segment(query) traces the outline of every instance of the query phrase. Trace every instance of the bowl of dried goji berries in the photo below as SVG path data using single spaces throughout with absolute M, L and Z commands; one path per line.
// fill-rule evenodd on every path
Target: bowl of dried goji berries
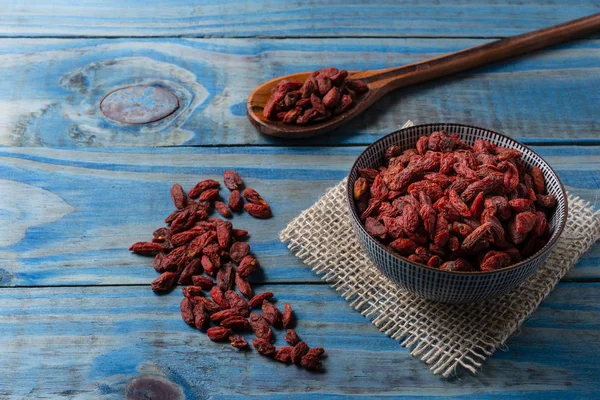
M 448 303 L 462 303 L 490 298 L 507 292 L 532 275 L 542 264 L 555 244 L 566 223 L 567 209 L 566 195 L 562 184 L 550 165 L 531 149 L 511 138 L 490 130 L 468 125 L 439 123 L 409 127 L 389 134 L 367 147 L 355 161 L 348 178 L 347 195 L 352 225 L 360 243 L 376 266 L 397 285 L 426 298 Z

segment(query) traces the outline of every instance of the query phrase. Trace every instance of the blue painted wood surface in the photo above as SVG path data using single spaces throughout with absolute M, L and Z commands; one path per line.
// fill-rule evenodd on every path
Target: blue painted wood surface
M 434 377 L 424 365 L 356 312 L 331 288 L 321 285 L 262 285 L 257 289 L 277 292 L 278 303 L 290 303 L 298 315 L 297 331 L 310 345 L 326 347 L 329 357 L 323 361 L 326 372 L 316 374 L 262 359 L 255 351 L 241 354 L 227 344 L 211 342 L 206 336 L 183 323 L 178 315 L 180 291 L 157 297 L 147 287 L 9 288 L 0 289 L 0 339 L 3 361 L 0 365 L 0 396 L 19 398 L 38 395 L 55 398 L 121 399 L 125 386 L 134 378 L 141 376 L 159 376 L 182 388 L 188 399 L 264 398 L 284 399 L 368 397 L 448 398 L 499 399 L 594 398 L 597 388 L 597 373 L 600 368 L 597 352 L 600 347 L 600 283 L 560 283 L 523 327 L 520 335 L 511 340 L 505 349 L 494 354 L 476 375 L 466 374 L 446 380 Z M 283 344 L 281 331 L 276 331 L 276 344 Z
M 76 147 L 267 145 L 365 145 L 396 129 L 410 119 L 420 122 L 461 122 L 502 131 L 526 143 L 600 143 L 597 110 L 600 99 L 600 40 L 585 40 L 542 51 L 520 58 L 390 93 L 371 107 L 369 111 L 334 132 L 316 138 L 290 141 L 260 134 L 248 123 L 245 111 L 247 96 L 255 86 L 275 77 L 295 72 L 310 71 L 329 65 L 358 70 L 385 68 L 418 61 L 487 42 L 480 39 L 339 39 L 332 43 L 317 39 L 156 39 L 66 40 L 44 39 L 2 39 L 0 43 L 0 60 L 5 78 L 0 81 L 0 105 L 4 108 L 0 118 L 0 146 Z M 150 125 L 122 125 L 105 118 L 100 112 L 99 103 L 105 95 L 119 88 L 137 84 L 159 85 L 174 92 L 180 99 L 180 108 L 168 117 Z
M 0 66 L 0 275 L 0 398 L 119 399 L 129 395 L 140 379 L 190 399 L 423 398 L 517 399 L 594 398 L 600 391 L 600 318 L 600 245 L 594 246 L 558 285 L 503 350 L 494 354 L 476 375 L 459 371 L 459 376 L 441 380 L 394 341 L 378 331 L 288 251 L 277 236 L 286 223 L 346 175 L 351 163 L 365 146 L 411 119 L 418 123 L 441 121 L 469 123 L 499 130 L 528 143 L 554 167 L 568 190 L 600 208 L 600 127 L 597 117 L 600 88 L 600 36 L 575 42 L 388 95 L 362 117 L 330 135 L 302 141 L 286 141 L 259 135 L 245 119 L 245 100 L 253 87 L 276 76 L 334 65 L 350 69 L 373 69 L 405 64 L 598 12 L 600 5 L 587 1 L 533 1 L 522 4 L 500 0 L 466 1 L 330 2 L 319 4 L 295 1 L 245 2 L 236 1 L 84 2 L 0 1 Z M 262 360 L 254 351 L 241 355 L 226 345 L 213 343 L 179 320 L 180 291 L 156 297 L 147 286 L 156 275 L 146 257 L 131 255 L 125 248 L 132 242 L 146 239 L 172 209 L 167 189 L 176 181 L 188 188 L 201 178 L 216 178 L 227 168 L 234 168 L 273 205 L 274 218 L 262 222 L 245 215 L 234 217 L 233 224 L 251 231 L 250 243 L 264 270 L 252 279 L 263 290 L 274 290 L 280 303 L 290 302 L 299 316 L 299 333 L 313 346 L 327 347 L 326 373 L 314 374 Z M 177 95 L 181 106 L 167 118 L 145 126 L 124 126 L 103 118 L 99 111 L 100 100 L 114 89 L 137 84 L 158 85 Z
M 76 2 L 57 0 L 50 2 L 39 0 L 20 1 L 4 0 L 0 20 L 0 36 L 39 36 L 46 37 L 95 36 L 106 37 L 139 36 L 260 37 L 394 37 L 414 36 L 439 37 L 493 37 L 514 35 L 556 24 L 598 12 L 599 4 L 584 0 L 570 0 L 516 2 L 508 0 L 454 0 L 441 2 L 436 0 L 401 0 L 392 2 L 381 0 L 365 2 L 357 0 L 337 0 L 318 3 L 280 0 L 250 3 L 238 0 L 206 0 L 202 2 L 191 2 L 187 0 L 174 0 L 155 2 L 132 0 L 125 2 L 115 0 Z
M 168 194 L 171 185 L 176 181 L 188 190 L 199 180 L 207 178 L 221 180 L 223 171 L 233 166 L 243 176 L 245 183 L 259 191 L 272 205 L 274 218 L 264 221 L 255 219 L 244 213 L 231 219 L 235 226 L 249 230 L 252 234 L 250 243 L 263 267 L 263 274 L 254 278 L 257 282 L 315 282 L 319 279 L 278 240 L 278 233 L 299 213 L 312 205 L 324 191 L 345 177 L 363 147 L 324 147 L 320 148 L 290 147 L 174 148 L 151 149 L 99 149 L 92 151 L 61 150 L 42 148 L 0 148 L 0 173 L 7 182 L 19 182 L 19 186 L 5 186 L 3 192 L 13 191 L 10 197 L 18 211 L 1 215 L 0 225 L 5 233 L 0 236 L 5 263 L 3 285 L 27 285 L 145 284 L 156 276 L 147 257 L 131 255 L 123 245 L 150 239 L 152 230 L 164 225 L 163 219 L 175 209 Z M 533 146 L 535 150 L 551 164 L 569 191 L 595 204 L 600 197 L 600 168 L 599 147 Z M 568 278 L 600 278 L 600 248 L 588 254 L 569 274 Z M 35 201 L 30 199 L 37 196 L 45 204 L 43 218 L 36 212 Z M 227 197 L 227 188 L 220 192 Z

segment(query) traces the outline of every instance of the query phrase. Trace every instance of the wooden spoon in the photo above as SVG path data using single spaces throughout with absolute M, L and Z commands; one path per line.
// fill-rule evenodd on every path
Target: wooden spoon
M 385 94 L 399 88 L 463 71 L 577 38 L 589 35 L 600 30 L 600 13 L 532 32 L 499 40 L 427 60 L 399 67 L 350 73 L 348 79 L 361 79 L 369 86 L 369 91 L 361 96 L 350 109 L 325 121 L 302 126 L 288 124 L 278 121 L 267 120 L 262 113 L 264 107 L 271 95 L 271 90 L 280 81 L 284 79 L 304 82 L 311 72 L 305 72 L 287 75 L 269 81 L 256 88 L 249 96 L 247 104 L 247 112 L 250 122 L 262 133 L 274 136 L 288 138 L 304 138 L 319 135 L 330 131 L 353 119 Z

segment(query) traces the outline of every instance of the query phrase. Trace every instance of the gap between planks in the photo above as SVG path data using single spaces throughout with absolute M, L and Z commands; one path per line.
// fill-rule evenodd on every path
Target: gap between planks
M 0 290 L 7 289 L 25 289 L 48 288 L 84 288 L 107 287 L 149 287 L 151 283 L 145 283 L 143 284 L 90 284 L 84 285 L 80 284 L 66 285 L 22 285 L 0 286 Z M 284 281 L 279 281 L 277 282 L 257 282 L 259 283 L 250 282 L 255 286 L 320 286 L 329 285 L 326 281 L 308 281 L 304 282 Z M 600 278 L 563 278 L 558 282 L 562 284 L 577 283 L 600 283 Z M 182 285 L 178 285 L 173 291 L 179 287 L 183 287 Z

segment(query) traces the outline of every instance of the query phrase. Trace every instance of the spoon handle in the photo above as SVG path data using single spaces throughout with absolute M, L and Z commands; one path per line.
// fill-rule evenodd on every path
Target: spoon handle
M 361 72 L 353 74 L 352 78 L 362 78 L 369 86 L 375 100 L 391 90 L 463 71 L 497 61 L 516 56 L 542 48 L 591 34 L 600 30 L 600 12 L 589 16 L 535 31 L 495 41 L 474 47 L 427 60 L 399 67 Z

